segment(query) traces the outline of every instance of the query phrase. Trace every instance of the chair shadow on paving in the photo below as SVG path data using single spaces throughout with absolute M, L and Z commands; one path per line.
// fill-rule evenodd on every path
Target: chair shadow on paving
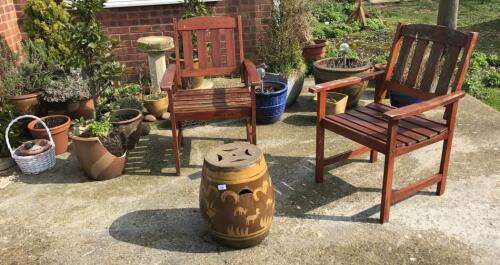
M 177 209 L 165 209 L 145 210 L 135 211 L 124 215 L 120 217 L 112 223 L 109 229 L 109 234 L 117 240 L 142 246 L 157 249 L 193 253 L 213 253 L 231 251 L 232 249 L 221 246 L 212 240 L 197 208 L 179 208 Z
M 356 213 L 349 215 L 322 214 L 314 213 L 314 210 L 330 204 L 359 192 L 364 193 L 375 193 L 381 196 L 381 190 L 382 182 L 379 187 L 357 187 L 336 176 L 329 174 L 328 170 L 351 163 L 370 163 L 365 159 L 352 159 L 338 163 L 325 169 L 324 183 L 316 184 L 314 180 L 314 169 L 313 158 L 278 156 L 266 155 L 266 159 L 273 182 L 273 188 L 275 192 L 276 200 L 276 215 L 298 218 L 349 222 L 372 223 L 378 223 L 378 214 L 380 210 L 380 197 L 377 197 L 373 204 L 367 203 L 369 207 Z M 422 191 L 416 195 L 434 195 L 434 192 Z

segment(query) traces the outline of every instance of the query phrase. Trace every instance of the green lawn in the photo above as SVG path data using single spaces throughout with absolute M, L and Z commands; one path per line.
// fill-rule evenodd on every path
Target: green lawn
M 418 23 L 435 24 L 437 19 L 438 0 L 422 0 L 420 1 L 405 1 L 397 3 L 378 5 L 374 5 L 366 4 L 366 13 L 369 15 L 380 16 L 387 26 L 387 29 L 378 31 L 365 30 L 351 35 L 341 40 L 336 40 L 334 45 L 338 45 L 339 42 L 346 41 L 364 57 L 368 58 L 378 55 L 384 55 L 389 51 L 395 29 L 398 22 L 402 21 L 412 23 Z M 477 50 L 489 54 L 496 54 L 500 55 L 500 0 L 460 0 L 459 15 L 458 22 L 459 30 L 468 31 L 475 31 L 479 32 L 479 38 Z M 484 94 L 488 95 L 484 100 L 487 104 L 500 111 L 500 88 L 490 89 Z

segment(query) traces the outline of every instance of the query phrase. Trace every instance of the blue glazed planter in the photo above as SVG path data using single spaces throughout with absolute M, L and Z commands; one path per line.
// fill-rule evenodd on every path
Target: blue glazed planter
M 275 122 L 279 120 L 285 110 L 287 97 L 287 84 L 279 81 L 264 81 L 264 85 L 271 85 L 278 86 L 281 88 L 272 92 L 256 92 L 256 120 L 258 124 L 270 124 Z
M 422 101 L 422 100 L 417 98 L 411 97 L 404 95 L 392 92 L 390 92 L 390 101 L 392 106 L 397 107 L 397 108 L 402 107 L 416 103 L 418 103 Z

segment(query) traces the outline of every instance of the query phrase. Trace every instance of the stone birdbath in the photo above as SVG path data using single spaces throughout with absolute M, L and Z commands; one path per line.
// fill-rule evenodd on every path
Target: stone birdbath
M 143 37 L 138 39 L 138 48 L 148 54 L 148 60 L 152 87 L 150 93 L 153 94 L 160 94 L 161 92 L 160 85 L 162 77 L 166 70 L 167 66 L 166 55 L 166 51 L 174 48 L 174 42 L 172 37 L 162 36 L 149 36 L 147 37 Z

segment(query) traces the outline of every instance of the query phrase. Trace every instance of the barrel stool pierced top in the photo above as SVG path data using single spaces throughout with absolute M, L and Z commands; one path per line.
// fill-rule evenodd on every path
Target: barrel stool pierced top
M 225 245 L 235 248 L 245 248 L 259 244 L 267 235 L 271 226 L 275 207 L 274 194 L 272 183 L 262 151 L 254 145 L 246 143 L 234 143 L 220 146 L 207 154 L 204 162 L 200 190 L 200 211 L 210 232 L 215 240 Z

